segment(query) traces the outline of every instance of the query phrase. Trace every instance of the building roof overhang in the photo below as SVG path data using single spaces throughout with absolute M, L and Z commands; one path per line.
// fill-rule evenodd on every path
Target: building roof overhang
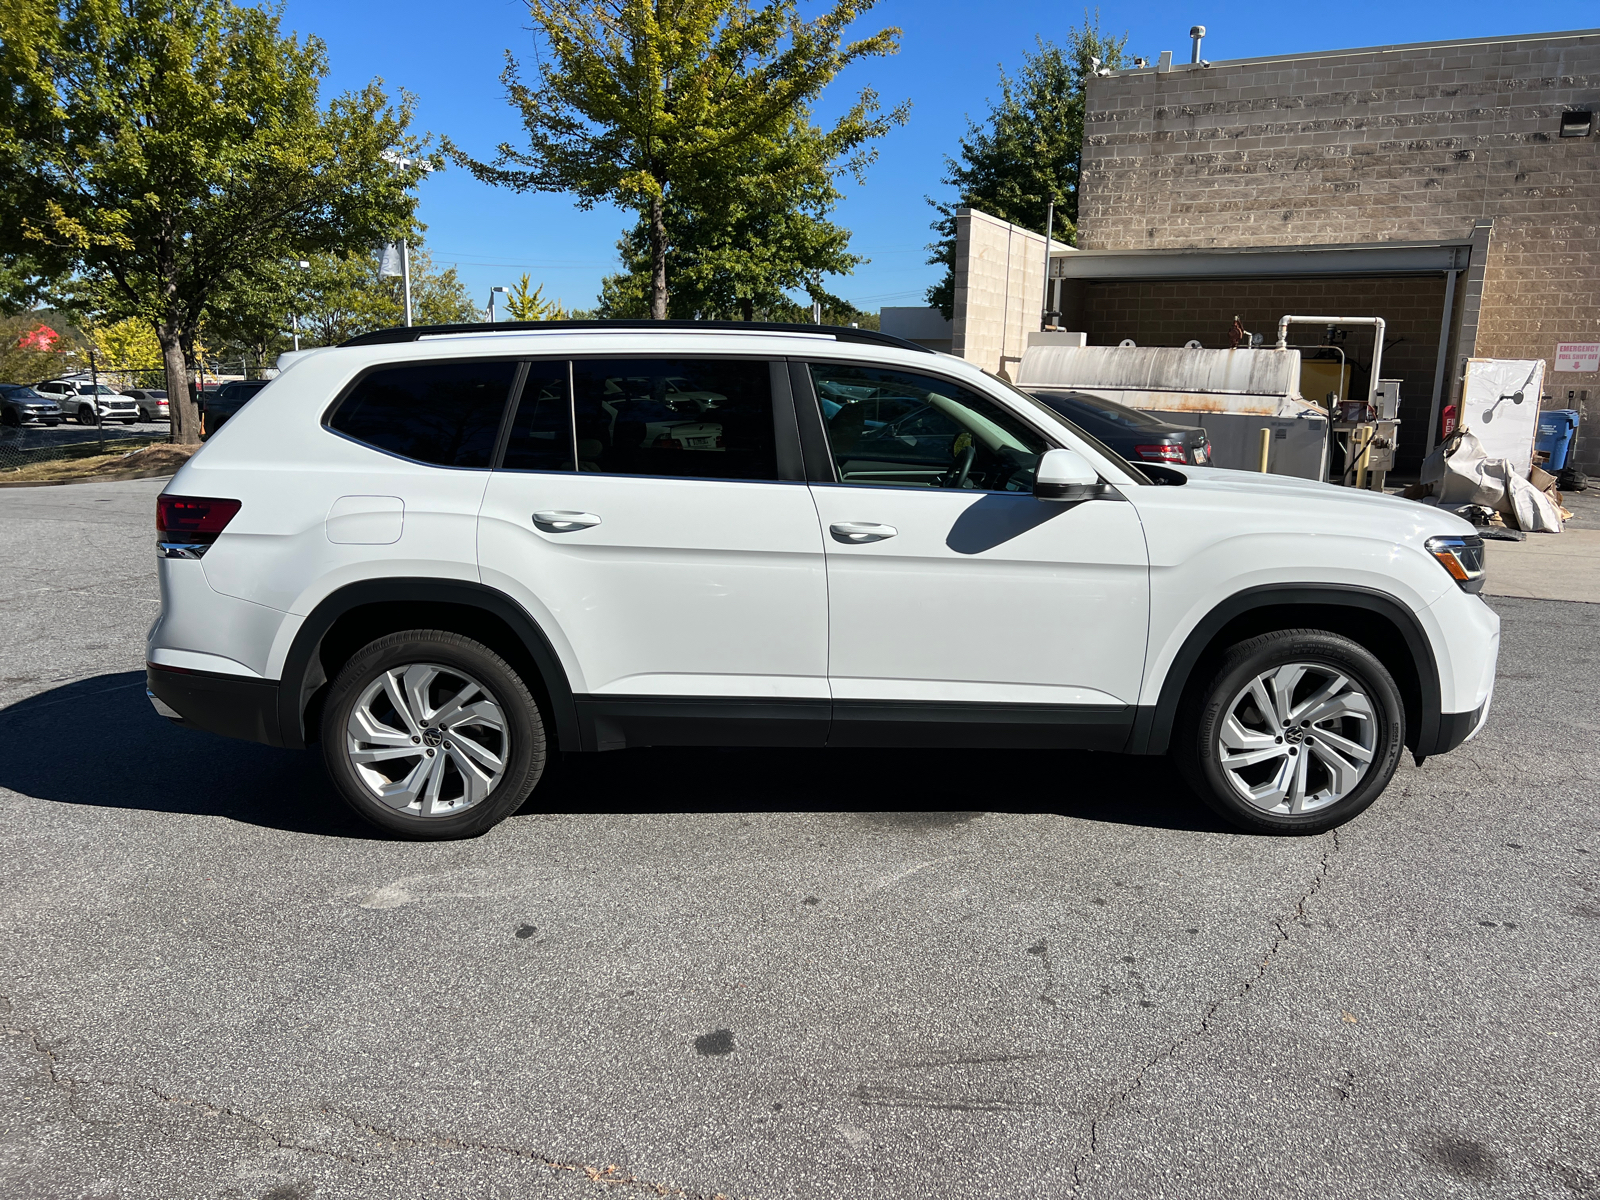
M 1466 269 L 1472 244 L 1470 240 L 1135 250 L 1086 250 L 1052 256 L 1050 277 L 1086 280 L 1115 280 L 1236 279 L 1293 276 L 1369 276 L 1435 274 Z

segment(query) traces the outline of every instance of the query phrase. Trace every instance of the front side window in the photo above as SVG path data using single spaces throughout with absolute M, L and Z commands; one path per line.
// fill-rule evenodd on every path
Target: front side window
M 1051 447 L 1041 435 L 1002 407 L 959 384 L 935 377 L 867 366 L 812 363 L 810 371 L 825 421 L 832 454 L 840 482 L 885 486 L 970 489 L 988 491 L 1031 491 L 1038 458 Z
M 378 369 L 361 378 L 326 421 L 329 428 L 377 449 L 420 462 L 442 466 L 486 468 L 490 465 L 503 414 L 519 366 L 516 362 L 469 360 L 411 364 Z
M 774 480 L 779 479 L 769 366 L 765 361 L 698 359 L 612 359 L 573 361 L 573 402 L 579 470 L 587 472 L 691 478 Z

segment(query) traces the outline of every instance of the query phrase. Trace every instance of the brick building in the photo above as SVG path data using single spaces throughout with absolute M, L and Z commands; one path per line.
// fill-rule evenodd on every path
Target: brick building
M 1077 253 L 1057 255 L 1052 264 L 1054 303 L 1066 328 L 1086 330 L 1091 344 L 1225 344 L 1234 316 L 1270 340 L 1283 313 L 1383 316 L 1389 324 L 1382 374 L 1402 379 L 1401 469 L 1415 466 L 1433 440 L 1440 406 L 1455 402 L 1467 357 L 1545 359 L 1545 405 L 1584 412 L 1579 462 L 1600 471 L 1600 372 L 1555 372 L 1557 344 L 1600 342 L 1600 30 L 1374 48 L 1202 64 L 1172 64 L 1112 73 L 1089 84 Z M 1353 330 L 1339 342 L 1356 368 L 1352 394 L 1363 388 L 1371 334 Z M 1321 341 L 1320 329 L 1296 329 L 1290 341 Z

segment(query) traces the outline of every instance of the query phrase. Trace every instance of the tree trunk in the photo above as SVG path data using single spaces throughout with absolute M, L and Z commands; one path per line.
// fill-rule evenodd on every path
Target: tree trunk
M 171 323 L 161 323 L 156 330 L 163 356 L 171 426 L 170 440 L 177 445 L 198 445 L 200 441 L 200 418 L 197 404 L 191 394 L 187 365 L 179 332 Z
M 741 298 L 739 302 L 741 307 L 742 319 L 746 322 L 753 322 L 753 298 Z
M 664 206 L 660 197 L 652 197 L 650 204 L 650 242 L 652 259 L 651 320 L 666 320 L 668 298 L 666 265 L 667 233 L 664 221 Z

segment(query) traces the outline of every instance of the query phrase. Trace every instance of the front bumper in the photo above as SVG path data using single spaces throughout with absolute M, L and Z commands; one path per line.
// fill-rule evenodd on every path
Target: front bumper
M 186 727 L 278 747 L 283 745 L 279 730 L 277 681 L 159 666 L 147 663 L 147 695 L 158 713 Z

